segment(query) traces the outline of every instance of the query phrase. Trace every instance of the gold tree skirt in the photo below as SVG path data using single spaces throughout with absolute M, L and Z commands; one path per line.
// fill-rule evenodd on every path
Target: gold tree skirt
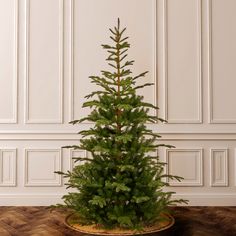
M 137 231 L 124 229 L 120 228 L 108 229 L 101 228 L 94 224 L 95 225 L 82 225 L 78 223 L 73 223 L 78 220 L 78 216 L 75 215 L 75 214 L 71 214 L 67 216 L 65 220 L 65 224 L 72 229 L 82 233 L 91 235 L 110 236 L 115 236 L 142 235 L 155 233 L 163 231 L 169 228 L 173 225 L 175 221 L 173 217 L 170 215 L 166 215 L 165 213 L 166 220 L 161 221 L 149 226 L 143 228 L 142 231 Z

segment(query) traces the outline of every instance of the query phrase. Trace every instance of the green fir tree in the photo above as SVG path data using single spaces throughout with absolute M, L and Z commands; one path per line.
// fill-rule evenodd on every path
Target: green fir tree
M 82 224 L 96 224 L 108 228 L 121 227 L 133 229 L 141 228 L 163 218 L 161 214 L 169 211 L 169 206 L 179 203 L 187 203 L 183 199 L 175 200 L 171 199 L 173 192 L 164 192 L 162 188 L 169 185 L 164 181 L 166 177 L 180 181 L 181 177 L 163 174 L 165 163 L 159 161 L 159 156 L 149 155 L 161 146 L 169 148 L 174 146 L 156 143 L 160 136 L 146 127 L 146 123 L 166 122 L 163 119 L 150 115 L 149 110 L 159 108 L 152 104 L 145 102 L 144 97 L 137 94 L 137 90 L 154 84 L 146 82 L 142 85 L 136 85 L 137 80 L 143 78 L 148 72 L 133 76 L 130 67 L 134 62 L 126 59 L 129 46 L 128 37 L 124 36 L 126 28 L 122 29 L 118 18 L 118 26 L 110 29 L 112 45 L 101 45 L 108 53 L 107 61 L 112 71 L 101 71 L 101 76 L 90 76 L 91 82 L 100 87 L 100 91 L 95 91 L 84 98 L 89 99 L 82 106 L 92 108 L 89 116 L 70 122 L 72 124 L 77 124 L 84 121 L 95 122 L 92 128 L 79 132 L 83 137 L 79 145 L 65 146 L 69 148 L 85 150 L 91 153 L 91 158 L 74 158 L 82 163 L 74 167 L 72 171 L 57 173 L 68 179 L 67 187 L 77 190 L 63 196 L 64 205 L 57 204 L 58 207 L 67 207 L 78 213 Z

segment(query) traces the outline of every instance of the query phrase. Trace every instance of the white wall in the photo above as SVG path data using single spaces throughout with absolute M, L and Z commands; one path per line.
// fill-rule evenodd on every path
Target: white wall
M 71 158 L 77 152 L 61 149 L 61 146 L 78 143 L 79 136 L 75 133 L 91 124 L 82 124 L 77 126 L 67 125 L 70 120 L 84 116 L 88 111 L 81 108 L 83 97 L 95 88 L 90 83 L 88 76 L 97 73 L 106 67 L 104 60 L 106 55 L 99 45 L 110 41 L 108 28 L 116 24 L 116 19 L 120 17 L 122 25 L 127 26 L 131 44 L 130 58 L 136 60 L 134 72 L 138 73 L 147 70 L 151 71 L 144 82 L 155 82 L 155 87 L 146 89 L 143 93 L 148 101 L 158 104 L 160 108 L 159 116 L 168 119 L 170 123 L 150 125 L 152 129 L 162 134 L 162 142 L 175 145 L 176 149 L 167 150 L 163 149 L 159 150 L 160 157 L 169 163 L 167 172 L 185 177 L 182 183 L 171 182 L 171 190 L 177 191 L 177 195 L 191 200 L 190 205 L 236 205 L 236 111 L 235 78 L 236 32 L 234 23 L 236 19 L 236 0 L 228 0 L 111 0 L 0 0 L 0 122 L 0 205 L 45 205 L 58 202 L 60 198 L 65 192 L 63 181 L 58 175 L 54 175 L 53 171 L 70 169 L 73 165 Z

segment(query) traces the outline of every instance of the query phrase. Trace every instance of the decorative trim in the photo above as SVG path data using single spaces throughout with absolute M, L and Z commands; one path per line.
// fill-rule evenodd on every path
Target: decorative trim
M 70 149 L 70 170 L 72 171 L 75 166 L 78 165 L 74 162 L 73 158 L 76 157 L 81 157 L 83 158 L 88 157 L 87 154 L 87 152 L 83 150 L 78 150 Z M 76 155 L 78 156 L 73 155 L 76 153 L 78 153 L 76 152 L 80 153 L 80 156 Z
M 18 37 L 19 19 L 18 13 L 19 11 L 18 0 L 15 0 L 15 10 L 14 8 L 15 14 L 15 20 L 14 18 L 15 24 L 15 30 L 14 28 L 15 33 L 14 37 L 15 47 L 15 57 L 14 66 L 15 64 L 14 72 L 15 84 L 13 87 L 13 94 L 14 108 L 13 106 L 14 111 L 14 115 L 12 121 L 12 123 L 17 123 L 18 113 Z
M 40 179 L 33 181 L 29 179 L 29 170 L 28 166 L 29 156 L 29 152 L 42 152 L 40 153 L 47 152 L 45 153 L 52 152 L 58 155 L 54 157 L 54 170 L 52 171 L 60 171 L 61 169 L 62 164 L 61 149 L 25 149 L 24 168 L 24 185 L 25 187 L 29 186 L 34 187 L 45 187 L 50 186 L 52 187 L 57 186 L 61 186 L 62 184 L 62 177 L 54 173 L 55 177 L 54 179 L 50 179 L 41 181 Z
M 37 131 L 33 132 L 14 132 L 16 133 L 6 132 L 0 133 L 0 138 L 2 141 L 9 140 L 41 140 L 45 141 L 50 140 L 69 140 L 76 141 L 81 138 L 81 135 L 77 134 L 75 130 L 75 132 L 70 132 L 61 130 L 60 132 L 56 132 L 52 133 L 49 131 L 45 131 L 41 132 Z M 236 141 L 236 134 L 234 133 L 180 133 L 176 132 L 178 133 L 159 133 L 162 137 L 158 140 L 163 141 L 188 141 L 192 140 L 201 141 L 215 141 L 213 140 L 222 141 Z
M 210 186 L 228 186 L 228 149 L 226 148 L 222 149 L 216 148 L 211 148 L 210 151 Z M 216 158 L 215 153 L 219 152 L 217 153 L 223 153 L 223 156 L 220 157 L 223 158 L 223 166 L 221 165 L 217 167 L 220 168 L 221 168 L 220 171 L 222 179 L 218 180 L 215 177 L 215 172 L 216 172 L 214 164 L 215 158 Z
M 7 187 L 11 186 L 15 187 L 16 185 L 16 151 L 15 147 L 14 149 L 10 148 L 12 149 L 0 149 L 0 187 Z M 6 181 L 6 183 L 3 179 L 4 168 L 3 163 L 3 153 L 5 152 L 11 152 L 12 154 L 11 158 L 10 156 L 8 171 L 9 171 L 9 181 Z M 10 163 L 11 161 L 11 165 Z
M 25 123 L 28 124 L 62 124 L 63 122 L 63 113 L 64 108 L 63 103 L 63 77 L 64 71 L 63 69 L 64 43 L 64 0 L 59 0 L 59 35 L 60 33 L 59 40 L 59 72 L 59 96 L 60 101 L 59 112 L 60 116 L 59 119 L 30 119 L 29 114 L 29 55 L 29 49 L 30 37 L 29 33 L 30 27 L 29 29 L 30 23 L 30 0 L 26 0 L 26 17 L 25 21 L 26 25 L 25 47 L 26 61 L 25 63 L 26 67 L 26 72 L 25 89 L 26 93 L 25 98 Z
M 202 102 L 202 25 L 202 21 L 201 10 L 202 2 L 201 0 L 197 0 L 198 4 L 197 13 L 198 11 L 198 46 L 199 61 L 198 68 L 198 78 L 199 76 L 198 88 L 199 92 L 198 97 L 198 111 L 199 115 L 197 120 L 185 119 L 169 119 L 168 116 L 168 9 L 167 4 L 168 6 L 168 0 L 163 0 L 163 45 L 164 49 L 163 58 L 163 62 L 164 84 L 164 106 L 163 104 L 164 110 L 164 119 L 169 121 L 168 122 L 168 123 L 173 124 L 191 124 L 202 123 L 202 109 L 203 111 Z
M 153 103 L 156 107 L 158 104 L 158 98 L 157 94 L 158 88 L 157 71 L 157 1 L 155 0 L 153 0 L 153 9 L 154 27 L 153 31 L 154 33 L 154 42 L 153 49 L 154 53 L 153 62 L 153 69 L 154 87 L 154 101 Z M 158 116 L 158 112 L 156 109 L 153 115 Z
M 236 124 L 236 119 L 214 119 L 213 114 L 213 72 L 212 53 L 213 53 L 212 46 L 212 0 L 209 0 L 207 1 L 208 5 L 208 17 L 207 15 L 208 21 L 208 110 L 209 112 L 208 123 L 213 124 Z
M 213 94 L 212 82 L 212 9 L 211 0 L 209 0 L 207 1 L 208 5 L 208 12 L 208 34 L 208 113 L 209 117 L 208 118 L 208 123 L 213 123 L 213 113 L 212 98 Z
M 170 160 L 169 153 L 172 152 L 192 152 L 196 154 L 195 159 L 195 178 L 193 181 L 183 180 L 181 182 L 175 181 L 170 181 L 167 177 L 167 181 L 170 185 L 171 186 L 190 186 L 194 187 L 195 186 L 203 186 L 203 149 L 201 148 L 184 148 L 180 149 L 166 149 L 166 161 L 167 165 L 166 172 L 167 174 L 171 174 L 173 173 L 169 173 L 169 168 Z M 196 164 L 199 163 L 199 165 Z
M 64 99 L 64 91 L 63 93 L 64 85 L 64 0 L 60 0 L 59 3 L 59 12 L 60 10 L 59 17 L 59 33 L 60 31 L 59 43 L 60 47 L 59 48 L 59 66 L 60 64 L 59 72 L 60 76 L 59 80 L 59 87 L 60 101 L 60 105 L 59 110 L 60 118 L 58 121 L 58 123 L 62 124 L 63 123 L 64 109 L 64 103 L 63 105 Z
M 69 85 L 70 83 L 69 100 L 69 117 L 70 121 L 72 121 L 76 119 L 75 116 L 74 105 L 75 107 L 74 98 L 74 94 L 75 96 L 74 89 L 74 78 L 75 80 L 74 71 L 74 63 L 75 59 L 74 46 L 74 14 L 75 2 L 74 0 L 70 0 L 70 80 Z M 93 122 L 84 121 L 83 124 L 93 124 Z
M 54 194 L 56 193 L 46 194 L 39 193 L 31 194 L 0 194 L 0 206 L 47 206 L 58 203 L 63 203 L 62 199 L 61 199 L 64 194 L 66 194 L 65 190 L 60 190 L 61 194 Z M 186 193 L 177 194 L 174 194 L 173 197 L 175 199 L 180 199 L 178 198 L 186 199 L 190 201 L 188 205 L 191 206 L 235 206 L 235 204 L 236 194 L 232 193 L 233 194 L 219 193 L 204 194 Z
M 69 84 L 70 82 L 69 99 L 69 117 L 70 121 L 74 120 L 74 0 L 70 0 L 70 79 Z
M 17 123 L 18 111 L 18 70 L 18 34 L 19 22 L 18 13 L 19 11 L 18 0 L 14 0 L 14 10 L 13 8 L 14 16 L 14 64 L 14 69 L 13 74 L 14 72 L 13 81 L 13 115 L 12 119 L 0 119 L 0 124 L 13 124 Z

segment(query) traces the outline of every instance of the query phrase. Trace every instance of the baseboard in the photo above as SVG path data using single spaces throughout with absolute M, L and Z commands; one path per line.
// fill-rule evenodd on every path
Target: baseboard
M 182 198 L 183 199 L 189 200 L 189 202 L 188 206 L 236 206 L 236 194 L 214 194 L 210 193 L 212 194 L 175 194 L 174 197 L 176 199 Z
M 62 194 L 17 194 L 0 194 L 0 206 L 47 206 L 52 205 L 58 203 L 62 203 L 61 196 L 62 198 Z
M 61 201 L 62 194 L 8 194 L 0 194 L 0 206 L 47 206 L 58 203 L 62 203 L 62 199 Z M 189 202 L 188 206 L 236 206 L 236 194 L 175 194 L 174 198 L 178 199 L 179 198 L 185 199 L 190 201 Z

